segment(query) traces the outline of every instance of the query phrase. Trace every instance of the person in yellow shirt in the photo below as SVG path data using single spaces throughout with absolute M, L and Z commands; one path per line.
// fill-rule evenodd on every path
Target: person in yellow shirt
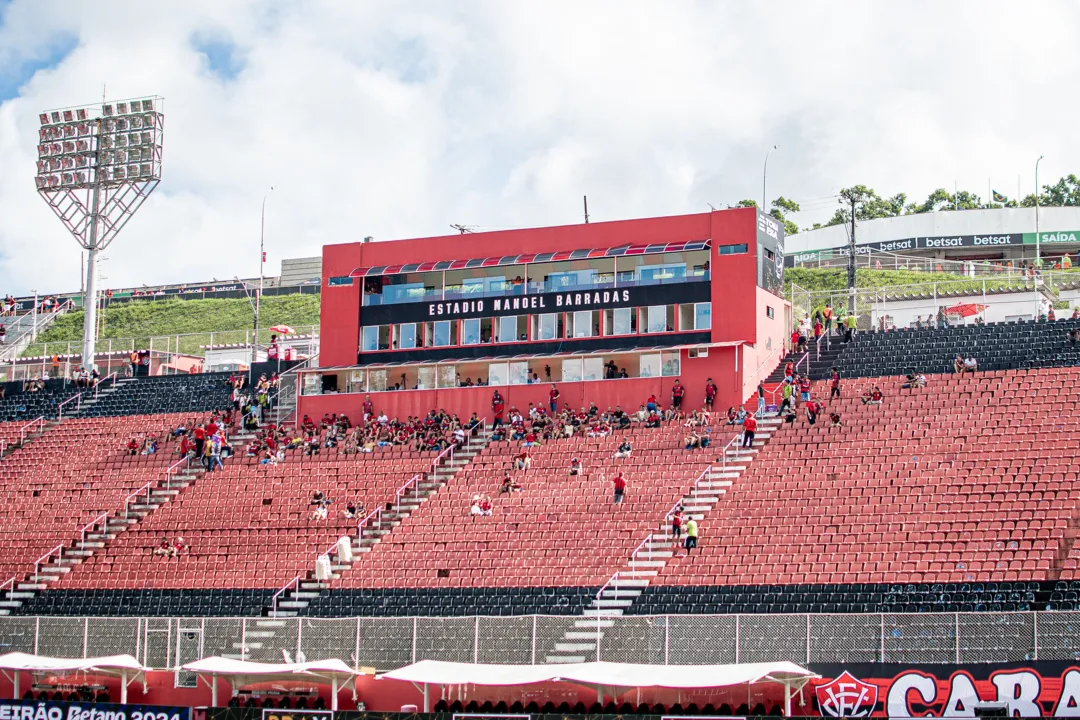
M 687 555 L 689 555 L 691 550 L 697 547 L 697 544 L 699 532 L 697 521 L 692 518 L 689 518 L 685 525 L 685 547 Z

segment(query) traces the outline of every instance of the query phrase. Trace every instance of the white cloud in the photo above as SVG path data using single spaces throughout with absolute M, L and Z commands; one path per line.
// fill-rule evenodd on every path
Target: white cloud
M 78 249 L 32 188 L 37 111 L 94 100 L 104 83 L 111 98 L 157 93 L 166 97 L 165 180 L 108 252 L 106 286 L 256 274 L 260 202 L 267 186 L 279 185 L 268 204 L 269 271 L 283 258 L 318 253 L 321 245 L 373 235 L 379 239 L 448 233 L 451 221 L 493 228 L 580 222 L 582 195 L 588 194 L 593 221 L 696 211 L 761 195 L 761 164 L 768 146 L 780 144 L 769 165 L 769 197 L 826 198 L 845 185 L 863 182 L 886 194 L 922 195 L 953 182 L 983 194 L 989 178 L 1001 191 L 1014 194 L 1017 174 L 1030 192 L 1035 158 L 1044 153 L 1043 178 L 1078 170 L 1080 146 L 1070 122 L 1080 108 L 1072 88 L 1080 67 L 1080 9 L 1065 1 L 1024 6 L 1002 3 L 657 3 L 614 1 L 486 2 L 174 2 L 13 0 L 0 26 L 0 75 L 9 74 L 68 34 L 79 44 L 56 68 L 40 71 L 0 108 L 0 291 L 59 290 L 78 286 Z M 235 44 L 236 77 L 218 77 L 196 46 L 205 39 Z M 834 206 L 825 198 L 797 220 L 810 223 L 830 215 Z

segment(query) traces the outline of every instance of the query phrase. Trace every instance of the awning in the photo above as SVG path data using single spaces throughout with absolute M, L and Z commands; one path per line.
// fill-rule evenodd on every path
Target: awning
M 953 315 L 963 317 L 971 317 L 979 314 L 987 309 L 987 305 L 971 303 L 963 303 L 943 309 L 945 315 Z
M 52 675 L 63 676 L 77 674 L 104 677 L 117 677 L 121 679 L 121 703 L 127 703 L 127 685 L 141 678 L 145 682 L 145 672 L 150 669 L 143 665 L 131 655 L 122 655 L 75 659 L 40 656 L 17 652 L 0 655 L 0 671 L 14 683 L 14 697 L 19 698 L 19 672 L 27 672 L 37 675 Z
M 359 675 L 374 675 L 374 668 L 363 667 L 354 670 L 340 660 L 336 659 L 299 663 L 262 663 L 215 657 L 210 657 L 184 665 L 182 669 L 196 673 L 211 686 L 213 704 L 217 707 L 217 677 L 225 677 L 235 693 L 238 689 L 254 683 L 269 682 L 304 681 L 330 685 L 332 689 L 332 710 L 337 710 L 337 691 L 346 687 Z
M 423 689 L 426 712 L 430 712 L 428 685 L 472 685 L 491 686 L 526 685 L 551 681 L 568 682 L 596 687 L 600 696 L 605 688 L 617 695 L 630 689 L 644 688 L 696 689 L 725 687 L 763 683 L 776 683 L 784 686 L 786 715 L 790 715 L 790 697 L 810 680 L 821 676 L 788 661 L 718 665 L 660 665 L 602 662 L 536 665 L 506 665 L 463 663 L 426 660 L 383 674 L 378 678 L 408 681 Z
M 626 245 L 599 249 L 584 249 L 546 253 L 488 257 L 463 260 L 454 260 L 385 266 L 365 267 L 356 268 L 350 273 L 350 277 L 356 277 L 466 269 L 532 263 L 552 262 L 632 255 L 640 255 L 701 250 L 710 247 L 712 241 L 707 240 L 675 242 L 664 244 Z

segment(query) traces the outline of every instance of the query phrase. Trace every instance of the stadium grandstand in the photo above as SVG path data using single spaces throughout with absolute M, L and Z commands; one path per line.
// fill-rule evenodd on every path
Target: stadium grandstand
M 1003 287 L 936 293 L 926 320 L 874 324 L 874 303 L 918 302 L 919 293 L 860 289 L 851 313 L 847 291 L 786 289 L 784 226 L 752 208 L 693 215 L 386 242 L 327 245 L 321 262 L 319 342 L 301 359 L 285 360 L 281 337 L 245 368 L 222 372 L 164 370 L 145 347 L 117 371 L 92 375 L 73 370 L 4 383 L 0 405 L 0 509 L 0 640 L 21 662 L 0 655 L 7 691 L 31 699 L 114 696 L 150 705 L 280 709 L 353 708 L 484 714 L 858 715 L 946 711 L 956 699 L 1007 702 L 1019 714 L 1050 714 L 1070 701 L 1080 585 L 1077 389 L 1080 383 L 1080 318 L 1052 312 L 1071 290 L 1048 271 L 1005 278 L 1022 297 L 1000 322 L 992 313 Z M 61 660 L 79 666 L 76 686 L 42 669 Z M 128 671 L 148 679 L 128 688 Z M 964 303 L 981 309 L 939 313 Z

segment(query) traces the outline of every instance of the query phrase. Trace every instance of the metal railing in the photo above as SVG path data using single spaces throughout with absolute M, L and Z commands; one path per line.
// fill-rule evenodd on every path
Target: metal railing
M 11 593 L 15 591 L 15 585 L 18 580 L 18 576 L 13 576 L 6 581 L 0 584 L 0 594 L 6 590 L 6 592 Z
M 31 428 L 38 427 L 40 432 L 44 432 L 44 429 L 46 420 L 44 415 L 43 415 L 36 418 L 20 428 L 20 445 L 25 443 Z
M 57 420 L 62 422 L 64 409 L 64 407 L 75 401 L 75 407 L 74 412 L 69 414 L 78 414 L 81 409 L 81 400 L 83 393 L 78 393 L 57 405 Z
M 303 575 L 297 575 L 279 590 L 275 592 L 270 601 L 270 607 L 273 612 L 277 612 L 279 608 L 279 603 L 282 597 L 294 587 L 298 590 L 300 582 L 302 581 Z
M 40 582 L 41 578 L 41 569 L 43 565 L 48 564 L 49 559 L 55 555 L 57 560 L 62 560 L 63 556 L 64 544 L 60 544 L 50 550 L 36 560 L 34 568 L 35 582 Z
M 107 530 L 107 524 L 109 517 L 109 513 L 102 513 L 80 529 L 80 542 L 85 544 L 88 540 L 88 534 L 95 531 L 100 524 L 103 533 Z
M 114 388 L 119 374 L 120 373 L 114 371 L 96 383 L 94 387 L 94 398 L 99 399 L 99 394 L 104 385 L 105 382 L 112 382 Z
M 800 663 L 988 664 L 1033 661 L 1075 661 L 1080 612 L 979 612 L 975 613 L 662 615 L 603 616 L 603 635 L 598 640 L 601 660 L 658 664 L 713 664 L 788 661 Z M 579 614 L 566 615 L 423 617 L 281 618 L 273 636 L 247 645 L 247 660 L 280 663 L 283 648 L 295 657 L 298 651 L 310 658 L 339 658 L 348 663 L 388 670 L 426 659 L 466 662 L 513 664 L 543 663 L 547 655 L 557 655 L 567 632 L 579 632 L 594 620 Z M 5 650 L 59 657 L 90 657 L 127 653 L 152 668 L 167 669 L 205 657 L 231 653 L 253 633 L 265 629 L 259 617 L 112 617 L 0 616 L 0 644 Z

